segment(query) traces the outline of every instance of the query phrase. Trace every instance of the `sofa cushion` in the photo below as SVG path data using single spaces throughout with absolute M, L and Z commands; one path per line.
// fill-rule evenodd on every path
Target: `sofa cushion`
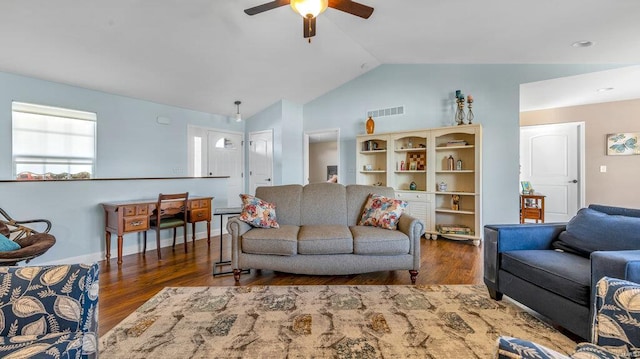
M 278 224 L 282 225 L 290 225 L 301 226 L 301 213 L 302 185 L 281 185 L 279 186 L 274 186 L 260 187 L 256 188 L 256 196 L 275 205 L 277 209 Z
M 396 230 L 389 230 L 368 226 L 350 226 L 349 228 L 353 236 L 353 242 L 354 254 L 371 255 L 391 255 L 408 254 L 410 249 L 410 244 L 408 236 L 400 231 Z
M 297 238 L 299 230 L 299 226 L 283 225 L 278 228 L 271 228 L 267 229 L 261 228 L 253 228 L 242 235 L 242 252 L 246 253 L 255 254 L 290 255 L 297 255 Z
M 259 198 L 246 194 L 240 194 L 243 205 L 239 219 L 249 224 L 254 227 L 263 228 L 280 228 L 276 218 L 276 208 L 274 204 L 265 201 Z
M 574 254 L 551 250 L 519 250 L 503 252 L 501 258 L 501 268 L 506 271 L 529 282 L 584 306 L 589 306 L 591 274 L 590 260 Z
M 353 226 L 357 225 L 362 215 L 364 207 L 371 193 L 376 193 L 386 197 L 395 198 L 395 193 L 392 187 L 388 187 L 363 185 L 353 184 L 346 186 L 347 204 L 347 226 Z
M 372 193 L 366 203 L 363 210 L 361 219 L 357 225 L 371 226 L 394 230 L 396 229 L 398 220 L 403 213 L 408 203 L 404 201 Z
M 594 251 L 608 251 L 640 249 L 640 218 L 618 215 L 612 215 L 601 212 L 591 208 L 583 208 L 567 223 L 566 230 L 559 235 L 558 240 L 551 243 L 554 247 L 587 257 Z
M 298 254 L 346 254 L 353 253 L 353 240 L 348 227 L 343 225 L 305 225 L 300 228 L 298 236 Z
M 313 183 L 303 187 L 301 225 L 347 225 L 346 192 L 345 186 L 339 184 L 329 183 Z

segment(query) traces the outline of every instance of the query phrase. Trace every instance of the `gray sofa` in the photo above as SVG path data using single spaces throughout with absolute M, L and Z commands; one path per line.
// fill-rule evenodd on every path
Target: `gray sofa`
M 582 209 L 566 224 L 518 224 L 485 226 L 484 245 L 484 281 L 493 299 L 500 300 L 504 294 L 545 316 L 557 324 L 585 339 L 589 339 L 592 325 L 590 312 L 594 307 L 593 298 L 595 285 L 604 275 L 640 283 L 640 209 L 634 209 L 597 205 Z
M 256 188 L 256 197 L 276 205 L 276 215 L 280 228 L 255 228 L 235 217 L 228 220 L 227 227 L 232 239 L 232 255 L 231 263 L 236 282 L 239 282 L 242 269 L 265 269 L 290 273 L 316 275 L 344 275 L 389 270 L 409 270 L 411 282 L 415 283 L 420 265 L 420 237 L 425 228 L 423 223 L 407 214 L 400 216 L 397 231 L 368 226 L 357 226 L 370 192 L 393 198 L 394 189 L 387 187 L 356 185 L 344 185 L 332 183 L 316 183 L 304 186 L 298 185 L 286 185 Z

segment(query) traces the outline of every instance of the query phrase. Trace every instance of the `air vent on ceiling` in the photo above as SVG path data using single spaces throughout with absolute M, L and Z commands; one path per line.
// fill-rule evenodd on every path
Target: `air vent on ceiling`
M 371 110 L 367 112 L 367 117 L 372 117 L 376 118 L 388 116 L 403 115 L 404 113 L 404 106 L 397 106 L 399 107 L 384 108 L 386 109 Z

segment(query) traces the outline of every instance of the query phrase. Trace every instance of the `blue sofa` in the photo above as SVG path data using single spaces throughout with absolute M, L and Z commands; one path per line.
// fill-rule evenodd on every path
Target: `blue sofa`
M 585 339 L 589 338 L 591 328 L 590 311 L 593 307 L 593 291 L 598 280 L 606 276 L 640 282 L 640 209 L 632 209 L 599 205 L 591 205 L 582 209 L 567 224 L 527 224 L 487 225 L 484 229 L 484 281 L 493 299 L 500 300 L 504 294 L 545 316 L 558 325 Z

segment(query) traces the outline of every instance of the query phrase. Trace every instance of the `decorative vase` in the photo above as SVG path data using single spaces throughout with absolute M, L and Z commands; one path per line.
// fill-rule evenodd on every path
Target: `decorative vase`
M 366 122 L 366 133 L 369 134 L 374 134 L 375 122 L 371 116 L 370 115 Z
M 447 183 L 443 182 L 440 182 L 437 186 L 439 191 L 443 191 L 441 192 L 447 191 Z

